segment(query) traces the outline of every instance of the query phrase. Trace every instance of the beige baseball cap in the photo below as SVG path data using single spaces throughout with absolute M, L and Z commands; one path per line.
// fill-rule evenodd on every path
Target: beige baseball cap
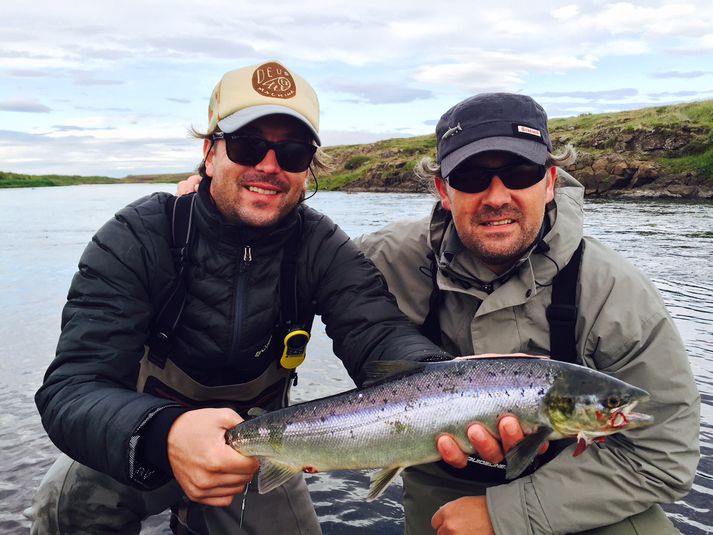
M 218 83 L 212 93 L 209 105 L 208 116 L 209 121 L 208 134 L 213 133 L 217 128 L 226 133 L 232 133 L 258 118 L 274 114 L 285 114 L 297 118 L 307 126 L 313 135 L 317 145 L 322 145 L 318 134 L 319 126 L 319 103 L 316 93 L 307 81 L 278 62 L 271 61 L 266 63 L 245 67 L 227 72 Z

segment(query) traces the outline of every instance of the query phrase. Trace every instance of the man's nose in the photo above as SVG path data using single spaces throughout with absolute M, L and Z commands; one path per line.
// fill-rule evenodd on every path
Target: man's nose
M 254 167 L 260 171 L 269 174 L 274 174 L 280 171 L 280 167 L 277 158 L 276 154 L 274 149 L 269 149 L 264 158 Z
M 488 205 L 498 207 L 510 202 L 511 198 L 511 194 L 509 189 L 505 185 L 499 177 L 496 175 L 492 177 L 489 187 L 483 192 L 482 202 Z

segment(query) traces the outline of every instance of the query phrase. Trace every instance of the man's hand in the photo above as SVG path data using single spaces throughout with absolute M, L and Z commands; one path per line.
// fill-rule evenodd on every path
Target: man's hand
M 199 185 L 202 179 L 200 175 L 191 175 L 190 177 L 177 183 L 177 188 L 176 195 L 180 196 L 184 195 L 198 191 Z
M 483 426 L 479 424 L 472 424 L 467 431 L 467 435 L 478 456 L 484 460 L 494 464 L 502 462 L 504 458 L 504 454 L 524 438 L 524 433 L 517 418 L 511 415 L 505 415 L 498 421 L 498 432 L 501 438 L 501 443 Z M 451 436 L 443 435 L 437 439 L 437 448 L 444 461 L 455 467 L 462 468 L 466 466 L 468 455 L 462 451 L 455 440 Z M 549 446 L 546 441 L 538 453 L 543 454 Z
M 174 476 L 181 487 L 191 501 L 212 506 L 226 507 L 231 503 L 234 495 L 242 493 L 259 467 L 259 463 L 255 458 L 243 456 L 225 443 L 224 432 L 244 420 L 234 411 L 227 409 L 200 409 L 183 413 L 171 426 L 168 436 L 168 457 Z
M 487 504 L 485 496 L 469 496 L 456 499 L 443 505 L 432 517 L 431 525 L 436 531 L 437 535 L 454 535 L 458 534 L 487 535 L 495 535 L 487 509 Z

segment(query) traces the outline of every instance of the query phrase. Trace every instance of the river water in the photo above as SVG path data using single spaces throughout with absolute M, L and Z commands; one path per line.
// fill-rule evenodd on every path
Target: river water
M 0 534 L 28 534 L 29 523 L 21 514 L 57 452 L 43 431 L 32 399 L 53 354 L 59 331 L 60 312 L 81 251 L 99 226 L 123 205 L 155 190 L 174 191 L 174 185 L 124 184 L 0 190 L 0 306 L 0 495 Z M 688 534 L 713 533 L 713 309 L 713 204 L 608 201 L 587 203 L 585 230 L 626 256 L 652 279 L 661 292 L 685 341 L 702 400 L 701 443 L 702 457 L 693 489 L 685 499 L 664 508 L 682 533 Z M 401 486 L 394 484 L 378 502 L 363 502 L 368 486 L 368 474 L 357 471 L 309 476 L 308 481 L 325 534 L 397 534 L 402 532 Z M 427 214 L 433 199 L 426 195 L 320 193 L 308 202 L 334 219 L 352 236 L 377 229 L 396 218 L 418 217 Z M 300 381 L 293 393 L 293 401 L 302 401 L 346 390 L 354 386 L 334 356 L 321 324 L 317 322 L 307 361 L 300 369 Z M 165 516 L 147 521 L 142 533 L 153 534 L 169 533 Z

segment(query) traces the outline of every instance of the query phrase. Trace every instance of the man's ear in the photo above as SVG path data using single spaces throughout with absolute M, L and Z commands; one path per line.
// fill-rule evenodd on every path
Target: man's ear
M 443 178 L 439 176 L 434 176 L 434 184 L 441 200 L 442 206 L 447 210 L 451 210 L 450 199 L 448 196 L 448 187 L 446 183 Z
M 215 150 L 211 150 L 214 145 L 213 141 L 209 139 L 204 139 L 204 145 L 203 149 L 204 155 L 205 169 L 207 176 L 212 177 L 213 175 L 213 166 L 212 162 Z
M 554 198 L 554 189 L 556 184 L 557 176 L 557 167 L 553 166 L 547 170 L 546 175 L 546 203 L 551 202 Z

